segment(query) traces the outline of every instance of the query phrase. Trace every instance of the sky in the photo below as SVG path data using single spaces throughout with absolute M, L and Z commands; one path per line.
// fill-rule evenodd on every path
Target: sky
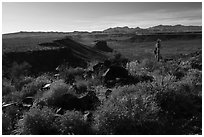
M 2 29 L 3 33 L 9 33 L 23 31 L 56 31 L 61 32 L 84 31 L 97 31 L 104 30 L 111 27 L 122 27 L 126 26 L 134 28 L 137 27 L 145 28 L 154 26 L 159 25 L 175 25 L 179 24 L 186 25 L 202 25 L 202 2 L 170 2 L 114 2 L 84 2 L 86 3 L 80 2 L 75 3 L 73 2 L 2 2 Z

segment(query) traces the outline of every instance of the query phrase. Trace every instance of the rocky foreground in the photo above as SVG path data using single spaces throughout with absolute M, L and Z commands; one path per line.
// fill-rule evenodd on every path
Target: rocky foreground
M 107 134 L 135 134 L 150 135 L 155 134 L 164 135 L 175 134 L 173 135 L 202 134 L 202 50 L 197 51 L 197 52 L 164 59 L 157 63 L 154 59 L 147 59 L 139 61 L 130 61 L 118 55 L 113 58 L 97 63 L 90 63 L 87 68 L 71 67 L 67 64 L 57 67 L 55 73 L 45 73 L 34 77 L 27 72 L 27 67 L 17 64 L 11 67 L 8 77 L 3 77 L 2 94 L 2 105 L 3 112 L 2 116 L 3 134 L 30 134 L 34 135 L 63 134 L 98 134 L 102 135 Z

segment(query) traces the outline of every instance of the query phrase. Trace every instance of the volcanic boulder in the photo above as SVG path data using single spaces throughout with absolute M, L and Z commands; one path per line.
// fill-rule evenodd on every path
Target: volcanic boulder
M 111 66 L 103 75 L 105 79 L 109 80 L 113 80 L 117 78 L 128 78 L 128 72 L 125 68 L 118 66 Z

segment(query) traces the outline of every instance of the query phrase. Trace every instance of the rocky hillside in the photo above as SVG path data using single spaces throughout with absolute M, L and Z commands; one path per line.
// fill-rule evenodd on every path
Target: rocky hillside
M 95 49 L 86 46 L 78 43 L 68 38 L 63 38 L 65 39 L 56 40 L 52 42 L 42 43 L 38 45 L 43 48 L 40 50 L 35 50 L 16 52 L 5 52 L 3 55 L 3 66 L 6 68 L 14 62 L 20 63 L 25 62 L 29 63 L 32 67 L 33 72 L 47 71 L 54 70 L 54 67 L 55 68 L 62 63 L 68 62 L 70 65 L 75 66 L 79 66 L 83 67 L 86 66 L 87 61 L 96 60 L 102 60 L 106 58 L 107 57 Z

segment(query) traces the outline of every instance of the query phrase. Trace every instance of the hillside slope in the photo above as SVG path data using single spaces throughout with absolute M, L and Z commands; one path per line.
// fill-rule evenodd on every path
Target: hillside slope
M 46 43 L 42 43 L 38 45 L 48 47 L 54 47 L 70 49 L 72 51 L 73 55 L 86 60 L 98 59 L 98 60 L 107 58 L 101 53 L 101 52 L 97 50 L 77 42 L 67 37 L 66 38 L 58 40 L 52 41 L 54 42 Z
M 11 67 L 11 64 L 14 62 L 20 63 L 27 62 L 32 66 L 32 69 L 33 73 L 37 73 L 43 71 L 51 71 L 53 70 L 59 65 L 66 62 L 72 66 L 78 66 L 85 67 L 87 62 L 87 61 L 96 60 L 102 60 L 106 59 L 106 56 L 94 49 L 85 45 L 83 45 L 72 40 L 68 38 L 63 38 L 65 39 L 55 40 L 52 42 L 40 43 L 38 46 L 40 50 L 19 51 L 19 52 L 14 51 L 10 52 L 4 52 L 3 55 L 3 67 L 6 68 Z M 19 44 L 21 44 L 21 41 L 19 41 Z M 24 42 L 23 40 L 22 43 Z

